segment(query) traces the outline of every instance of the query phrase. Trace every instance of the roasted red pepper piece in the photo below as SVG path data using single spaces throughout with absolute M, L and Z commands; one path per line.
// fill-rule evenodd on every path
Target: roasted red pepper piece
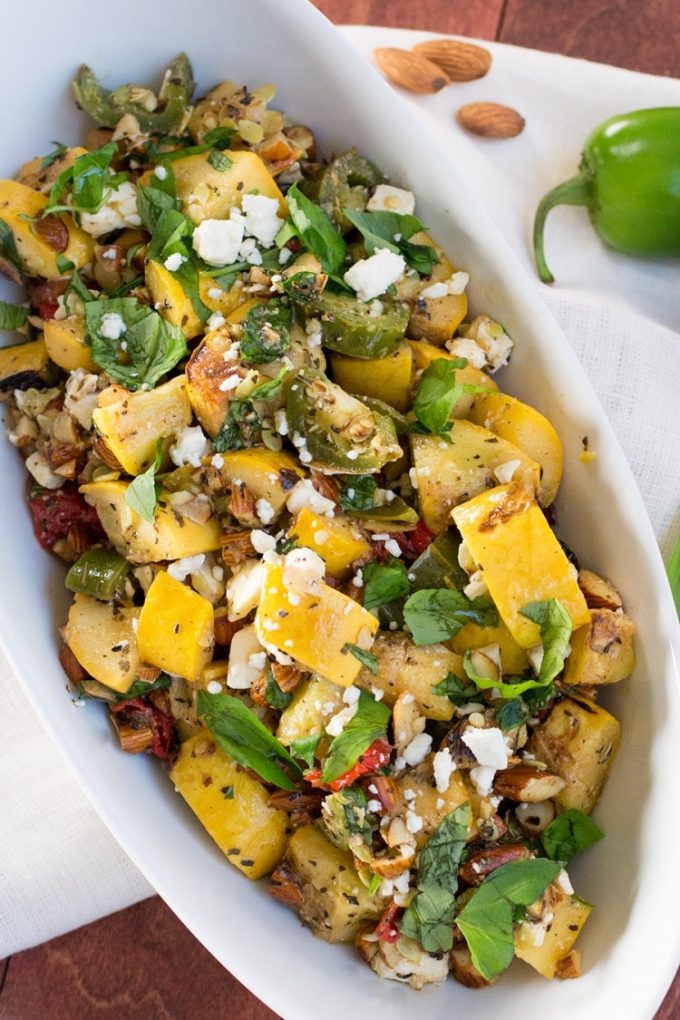
M 393 900 L 386 909 L 380 919 L 374 933 L 380 940 L 390 943 L 394 943 L 398 941 L 400 934 L 397 924 L 400 917 L 403 912 L 403 908 L 399 907 Z
M 87 504 L 75 485 L 66 485 L 59 490 L 45 490 L 30 498 L 28 502 L 33 520 L 34 531 L 38 541 L 43 548 L 51 551 L 58 540 L 66 538 L 69 532 L 75 525 L 85 529 L 93 543 L 105 538 L 96 510 Z
M 336 792 L 353 784 L 359 777 L 373 773 L 388 764 L 391 756 L 391 747 L 385 738 L 377 738 L 359 758 L 354 766 L 329 784 L 321 783 L 321 769 L 308 770 L 305 774 L 305 778 L 312 786 L 327 789 Z
M 124 700 L 110 706 L 111 712 L 121 716 L 121 721 L 134 727 L 135 723 L 152 727 L 153 739 L 150 750 L 153 755 L 162 759 L 170 757 L 174 750 L 175 738 L 173 721 L 169 712 L 164 711 L 147 697 L 143 696 L 135 698 Z

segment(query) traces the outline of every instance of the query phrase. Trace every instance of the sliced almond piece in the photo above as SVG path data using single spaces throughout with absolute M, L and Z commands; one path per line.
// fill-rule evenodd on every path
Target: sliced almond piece
M 391 82 L 409 91 L 420 94 L 435 93 L 449 83 L 449 79 L 446 73 L 436 64 L 422 56 L 415 53 L 400 49 L 387 47 L 374 49 L 374 57 L 379 67 Z
M 525 120 L 516 110 L 500 104 L 491 102 L 477 102 L 467 104 L 458 110 L 457 118 L 462 127 L 474 134 L 489 138 L 505 139 L 513 137 L 521 133 L 525 125 Z
M 525 803 L 539 803 L 557 796 L 566 785 L 565 779 L 544 770 L 525 765 L 519 765 L 508 769 L 500 770 L 495 774 L 493 786 L 495 793 L 514 801 Z
M 578 584 L 585 597 L 588 607 L 592 609 L 606 608 L 614 611 L 623 607 L 621 597 L 617 589 L 606 579 L 587 569 L 581 569 L 578 574 Z
M 412 48 L 412 52 L 424 57 L 444 70 L 451 81 L 468 81 L 480 78 L 487 74 L 491 65 L 492 57 L 490 52 L 485 48 L 472 44 L 452 39 L 443 38 L 428 40 L 418 44 Z

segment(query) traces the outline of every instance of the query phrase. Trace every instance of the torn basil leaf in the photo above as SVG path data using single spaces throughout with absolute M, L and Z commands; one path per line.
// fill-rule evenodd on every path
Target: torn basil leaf
M 411 587 L 407 575 L 407 571 L 403 561 L 396 559 L 392 559 L 383 564 L 373 561 L 367 564 L 363 569 L 364 590 L 363 595 L 363 607 L 369 610 L 377 608 L 383 605 L 408 596 Z
M 374 741 L 385 735 L 391 712 L 384 703 L 376 701 L 371 695 L 362 690 L 357 705 L 357 712 L 338 736 L 334 737 L 327 755 L 322 762 L 321 777 L 323 783 L 331 783 L 352 768 Z
M 577 809 L 568 809 L 552 821 L 541 834 L 541 841 L 546 853 L 551 859 L 560 861 L 566 864 L 574 855 L 587 849 L 603 838 L 605 834 L 588 815 Z
M 304 246 L 316 256 L 327 274 L 335 277 L 342 269 L 346 253 L 346 246 L 342 236 L 336 229 L 326 213 L 299 190 L 298 185 L 294 184 L 289 190 L 286 196 L 290 215 L 296 231 Z
M 409 240 L 413 234 L 427 229 L 415 216 L 383 210 L 368 212 L 344 207 L 343 212 L 347 218 L 362 234 L 366 251 L 370 255 L 383 248 L 403 255 L 409 267 L 416 270 L 420 275 L 429 276 L 439 260 L 434 246 L 414 243 Z
M 90 339 L 92 359 L 114 379 L 129 389 L 152 388 L 162 377 L 172 370 L 187 353 L 187 345 L 181 330 L 166 321 L 153 309 L 138 302 L 135 298 L 125 297 L 85 302 L 85 312 L 87 335 Z M 116 340 L 106 336 L 111 319 L 105 320 L 106 316 L 120 316 L 125 329 Z
M 26 306 L 12 304 L 4 301 L 0 301 L 0 330 L 15 330 L 26 324 L 28 318 L 29 310 Z
M 445 589 L 422 589 L 410 596 L 404 607 L 404 619 L 412 634 L 414 642 L 418 645 L 426 645 L 448 640 L 460 631 L 465 624 L 471 622 L 484 626 L 495 626 L 499 620 L 495 605 L 483 598 L 470 600 L 461 592 Z

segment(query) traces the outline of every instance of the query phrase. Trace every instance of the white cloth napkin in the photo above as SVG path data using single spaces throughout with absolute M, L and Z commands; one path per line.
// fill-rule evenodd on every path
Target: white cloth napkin
M 680 521 L 680 334 L 680 265 L 643 263 L 604 251 L 581 209 L 555 211 L 547 235 L 547 255 L 558 282 L 555 288 L 540 287 L 594 383 L 640 485 L 662 550 L 667 554 Z M 562 57 L 491 44 L 494 55 L 492 73 L 480 81 L 453 86 L 433 97 L 404 97 L 450 145 L 453 157 L 530 272 L 534 272 L 527 243 L 536 200 L 551 186 L 575 172 L 582 143 L 590 129 L 611 113 L 657 105 L 680 105 L 680 83 Z M 153 892 L 104 827 L 39 723 L 5 661 L 0 656 L 0 756 L 0 958 L 136 902 Z M 524 132 L 515 140 L 500 142 L 480 141 L 462 133 L 452 118 L 457 106 L 478 99 L 498 100 L 519 109 L 528 121 Z M 354 45 L 369 58 L 374 45 L 410 46 L 426 33 L 352 27 L 344 30 Z

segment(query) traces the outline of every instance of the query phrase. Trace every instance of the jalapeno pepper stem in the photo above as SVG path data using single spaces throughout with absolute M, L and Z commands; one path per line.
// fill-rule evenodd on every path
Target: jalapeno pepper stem
M 578 174 L 555 187 L 543 197 L 537 209 L 534 222 L 533 237 L 533 245 L 534 257 L 539 277 L 543 283 L 554 283 L 554 278 L 545 260 L 544 251 L 544 232 L 547 215 L 555 206 L 565 204 L 591 206 L 593 200 L 592 181 L 592 172 L 587 168 L 582 168 Z

